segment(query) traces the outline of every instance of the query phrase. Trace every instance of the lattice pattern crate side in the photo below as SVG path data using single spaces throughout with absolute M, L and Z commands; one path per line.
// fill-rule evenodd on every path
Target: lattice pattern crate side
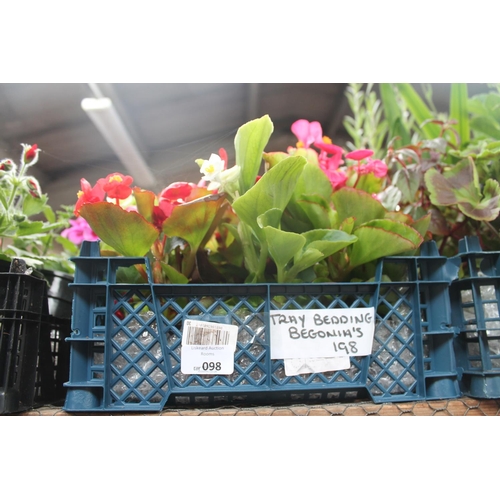
M 463 393 L 475 397 L 493 398 L 500 397 L 500 252 L 482 252 L 477 238 L 467 238 L 461 242 L 459 255 L 461 272 L 460 278 L 450 285 L 450 295 L 452 307 L 452 320 L 458 331 L 455 343 L 458 370 Z
M 407 266 L 402 281 L 384 282 L 378 269 L 376 281 L 368 283 L 225 285 L 152 285 L 122 284 L 116 283 L 116 269 L 133 261 L 104 257 L 99 263 L 100 273 L 92 271 L 92 258 L 75 259 L 78 272 L 80 264 L 85 268 L 83 283 L 75 280 L 71 365 L 66 406 L 67 411 L 158 410 L 170 404 L 187 400 L 197 402 L 238 401 L 248 397 L 277 400 L 284 398 L 370 398 L 374 401 L 409 401 L 430 398 L 456 397 L 452 342 L 453 330 L 449 330 L 450 309 L 446 291 L 449 282 L 448 260 L 427 255 L 420 261 L 412 256 L 391 264 Z M 374 306 L 376 313 L 375 338 L 372 355 L 364 357 L 351 357 L 350 369 L 293 376 L 285 376 L 283 360 L 270 359 L 270 312 L 301 309 L 344 309 Z M 234 373 L 230 375 L 186 375 L 181 372 L 183 323 L 187 319 L 201 319 L 235 325 L 238 329 Z M 451 385 L 443 397 L 443 388 L 450 379 Z M 436 380 L 442 383 L 439 390 L 435 390 Z

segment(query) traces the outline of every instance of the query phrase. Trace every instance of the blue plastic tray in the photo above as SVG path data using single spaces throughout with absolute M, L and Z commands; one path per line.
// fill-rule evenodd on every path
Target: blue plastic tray
M 75 271 L 71 343 L 70 371 L 65 408 L 68 412 L 85 411 L 158 411 L 169 405 L 265 402 L 269 404 L 320 400 L 332 402 L 359 399 L 371 400 L 378 403 L 453 398 L 460 396 L 453 345 L 455 330 L 452 325 L 448 288 L 458 269 L 456 263 L 439 256 L 434 244 L 426 244 L 418 257 L 394 257 L 379 262 L 375 281 L 362 283 L 223 285 L 158 285 L 117 283 L 116 276 L 118 268 L 146 262 L 143 258 L 100 257 L 98 243 L 85 243 L 80 256 L 75 259 Z M 282 360 L 273 360 L 270 355 L 269 312 L 283 309 L 348 308 L 375 307 L 376 323 L 372 355 L 351 358 L 349 370 L 286 376 Z M 238 326 L 238 336 L 234 372 L 230 375 L 185 375 L 180 371 L 182 326 L 185 319 L 208 318 Z M 399 272 L 401 280 L 388 282 L 383 278 L 387 270 Z

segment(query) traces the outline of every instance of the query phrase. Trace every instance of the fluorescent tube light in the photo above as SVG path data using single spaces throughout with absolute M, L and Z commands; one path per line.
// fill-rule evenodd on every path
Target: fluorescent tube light
M 101 97 L 103 98 L 84 98 L 81 103 L 82 108 L 87 114 L 122 163 L 133 176 L 140 180 L 141 186 L 152 188 L 156 186 L 156 180 L 151 170 L 146 163 L 129 134 L 109 98 Z

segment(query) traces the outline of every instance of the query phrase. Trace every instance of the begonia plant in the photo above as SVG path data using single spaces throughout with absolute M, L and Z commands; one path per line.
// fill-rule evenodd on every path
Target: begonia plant
M 223 148 L 206 159 L 194 160 L 200 168 L 200 183 L 175 182 L 158 193 L 136 187 L 131 176 L 113 173 L 91 185 L 83 178 L 74 213 L 85 220 L 100 239 L 102 253 L 129 256 L 148 256 L 151 262 L 154 281 L 158 283 L 315 282 L 366 280 L 373 278 L 375 262 L 381 257 L 397 254 L 415 254 L 426 237 L 430 216 L 425 216 L 416 220 L 409 215 L 387 210 L 378 198 L 387 185 L 387 166 L 367 149 L 348 152 L 323 135 L 320 123 L 298 120 L 290 127 L 298 141 L 285 152 L 265 151 L 274 128 L 270 117 L 266 115 L 240 126 L 234 141 L 236 165 L 229 167 L 227 153 Z M 144 268 L 136 265 L 137 280 L 147 280 Z

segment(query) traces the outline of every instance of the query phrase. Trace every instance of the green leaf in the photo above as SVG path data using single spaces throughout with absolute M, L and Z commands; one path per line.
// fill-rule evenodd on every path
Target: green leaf
M 155 200 L 155 195 L 153 192 L 139 189 L 140 188 L 134 188 L 134 196 L 136 201 L 137 207 L 138 212 L 149 222 L 153 222 L 153 215 Z
M 422 181 L 422 175 L 420 166 L 418 167 L 414 166 L 410 166 L 405 168 L 401 168 L 393 175 L 393 183 L 401 192 L 403 196 L 403 201 L 413 203 L 417 192 Z
M 50 232 L 52 230 L 56 230 L 61 228 L 63 224 L 57 223 L 52 224 L 39 221 L 25 220 L 17 225 L 16 237 L 21 237 L 33 235 L 38 235 Z
M 379 201 L 375 199 L 369 194 L 353 188 L 343 188 L 333 193 L 332 198 L 335 209 L 338 214 L 338 219 L 341 224 L 347 218 L 354 217 L 354 228 L 358 227 L 361 225 L 374 219 L 381 219 L 385 217 L 386 210 Z
M 29 217 L 29 216 L 36 215 L 42 212 L 46 205 L 48 201 L 48 196 L 44 194 L 39 198 L 29 195 L 24 198 L 23 205 L 23 214 Z
M 467 145 L 470 140 L 470 131 L 468 111 L 467 107 L 468 97 L 467 83 L 451 83 L 450 100 L 450 118 L 457 121 L 457 127 L 462 147 Z M 451 133 L 451 140 L 453 144 L 456 144 L 455 136 Z
M 65 251 L 66 251 L 72 255 L 78 255 L 79 250 L 78 246 L 66 238 L 62 236 L 56 236 L 55 241 L 61 245 Z
M 266 115 L 260 118 L 250 121 L 239 128 L 234 141 L 236 157 L 236 164 L 241 167 L 240 188 L 240 196 L 245 193 L 254 185 L 262 162 L 264 149 L 266 146 L 273 131 L 273 124 L 269 116 Z
M 287 205 L 295 188 L 298 179 L 306 162 L 305 158 L 300 157 L 290 157 L 285 159 L 263 175 L 261 179 L 255 185 L 244 194 L 234 201 L 232 207 L 240 219 L 252 228 L 261 241 L 264 239 L 262 229 L 259 225 L 257 220 L 259 216 L 271 209 L 275 208 L 283 211 Z
M 490 116 L 477 116 L 472 118 L 470 122 L 471 126 L 474 130 L 497 140 L 500 140 L 500 124 L 496 121 Z
M 43 213 L 49 223 L 56 223 L 56 217 L 53 209 L 49 206 L 48 205 L 43 208 Z
M 350 245 L 357 241 L 357 237 L 338 230 L 319 229 L 306 232 L 303 235 L 306 239 L 303 251 L 296 255 L 294 259 L 294 263 L 291 269 L 287 271 L 285 279 L 291 281 L 300 273 L 324 259 L 343 250 Z
M 267 226 L 270 226 L 277 229 L 280 229 L 280 223 L 283 212 L 277 208 L 272 208 L 263 214 L 257 217 L 257 222 L 260 227 L 263 228 Z
M 400 137 L 400 140 L 396 142 L 396 146 L 403 146 L 409 144 L 411 140 L 409 131 L 405 127 L 403 124 L 403 120 L 401 107 L 397 101 L 395 93 L 391 83 L 380 83 L 379 86 L 381 98 L 384 108 L 384 113 L 389 125 L 389 139 L 392 139 L 396 137 Z
M 283 275 L 285 267 L 288 263 L 303 247 L 306 241 L 305 237 L 299 234 L 283 231 L 267 225 L 263 230 L 267 240 L 269 253 L 276 264 L 278 271 L 278 282 L 282 281 L 281 276 Z
M 222 205 L 226 201 L 223 197 L 215 200 L 208 200 L 176 206 L 169 217 L 164 221 L 162 229 L 165 234 L 170 237 L 180 237 L 189 243 L 191 254 L 196 254 L 207 234 L 212 229 L 217 216 Z
M 357 237 L 340 230 L 317 229 L 317 230 L 308 231 L 302 235 L 306 238 L 305 248 L 314 248 L 318 250 L 326 257 L 327 257 L 351 245 L 357 241 Z
M 317 249 L 313 248 L 307 248 L 301 255 L 294 260 L 294 264 L 285 274 L 283 281 L 286 282 L 292 282 L 298 274 L 305 270 L 310 268 L 315 265 L 319 262 L 324 259 L 323 253 Z
M 420 127 L 425 138 L 430 139 L 437 138 L 440 134 L 440 127 L 435 124 L 429 123 L 423 126 L 422 125 L 425 121 L 434 119 L 434 115 L 417 93 L 411 84 L 405 83 L 397 83 L 395 84 L 413 116 Z
M 263 153 L 263 158 L 265 162 L 266 170 L 266 171 L 271 169 L 281 161 L 286 158 L 290 156 L 290 155 L 284 152 L 273 152 L 269 153 Z
M 357 228 L 354 233 L 359 239 L 350 247 L 350 255 L 349 268 L 353 269 L 359 266 L 386 256 L 401 254 L 418 248 L 423 241 L 422 236 L 414 229 L 404 224 L 386 219 L 384 220 L 372 221 L 369 223 Z
M 106 202 L 87 203 L 81 207 L 80 214 L 87 221 L 94 232 L 102 241 L 109 245 L 122 255 L 127 256 L 144 256 L 149 251 L 151 246 L 158 236 L 160 232 L 155 227 L 144 219 L 141 215 L 136 212 L 128 212 L 114 204 Z
M 190 281 L 186 276 L 179 272 L 173 267 L 169 265 L 162 262 L 161 267 L 171 284 L 186 284 Z
M 307 162 L 298 180 L 286 211 L 295 219 L 305 222 L 309 229 L 329 228 L 332 210 L 330 206 L 331 195 L 333 191 L 331 183 L 325 173 L 317 166 Z

